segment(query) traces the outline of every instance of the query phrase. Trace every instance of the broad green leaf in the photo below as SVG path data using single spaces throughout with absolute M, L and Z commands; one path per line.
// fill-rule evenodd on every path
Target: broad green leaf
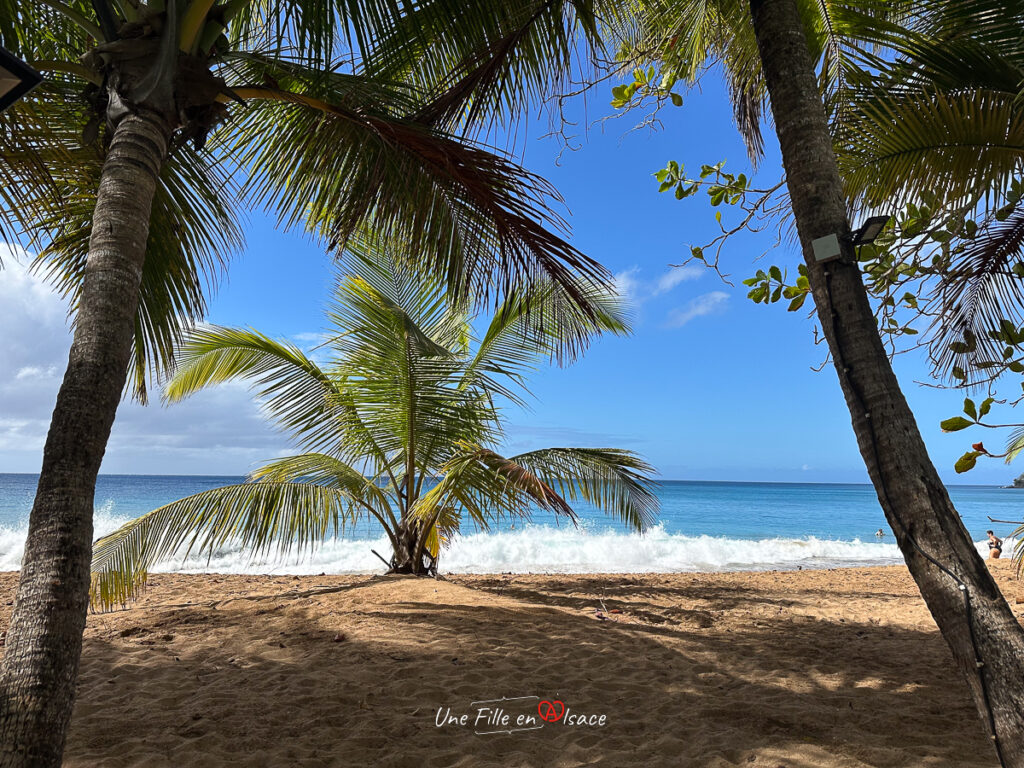
M 942 421 L 940 424 L 940 428 L 945 432 L 956 432 L 967 428 L 973 426 L 974 422 L 968 420 L 962 417 L 958 416 Z

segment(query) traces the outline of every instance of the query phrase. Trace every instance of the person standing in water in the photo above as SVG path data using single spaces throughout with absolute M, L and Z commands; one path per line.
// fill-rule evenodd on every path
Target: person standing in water
M 989 552 L 989 559 L 999 559 L 1002 552 L 1003 541 L 996 536 L 992 530 L 987 531 Z

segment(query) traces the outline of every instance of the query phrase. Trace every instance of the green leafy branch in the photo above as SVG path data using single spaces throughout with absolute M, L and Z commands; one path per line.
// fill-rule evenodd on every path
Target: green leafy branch
M 659 75 L 653 65 L 646 68 L 639 67 L 632 69 L 633 81 L 618 85 L 612 88 L 612 97 L 611 106 L 616 109 L 626 109 L 645 98 L 652 97 L 658 100 L 659 105 L 666 100 L 671 102 L 674 106 L 679 107 L 683 106 L 683 97 L 672 89 L 679 79 L 672 70 L 667 70 Z
M 963 416 L 957 416 L 941 421 L 940 426 L 944 432 L 957 432 L 974 426 L 978 426 L 993 429 L 1001 429 L 1018 425 L 992 424 L 982 421 L 989 413 L 993 404 L 999 401 L 992 397 L 987 397 L 978 405 L 970 398 L 965 398 L 963 408 Z M 982 456 L 993 458 L 1004 458 L 1009 462 L 1017 452 L 1010 447 L 1005 453 L 995 454 L 986 449 L 982 441 L 972 444 L 972 449 L 961 456 L 954 465 L 956 473 L 964 473 L 974 468 L 978 459 Z
M 746 297 L 757 303 L 772 304 L 784 299 L 789 300 L 788 311 L 797 311 L 802 307 L 810 291 L 806 265 L 799 264 L 797 281 L 793 284 L 787 284 L 787 271 L 773 264 L 767 272 L 759 269 L 755 276 L 742 281 L 744 285 L 751 287 Z
M 723 247 L 730 238 L 741 231 L 759 232 L 780 220 L 787 200 L 779 193 L 785 183 L 784 179 L 769 188 L 755 188 L 744 173 L 734 174 L 724 171 L 725 159 L 714 165 L 702 164 L 697 178 L 688 177 L 684 165 L 674 160 L 653 174 L 661 193 L 672 191 L 675 198 L 681 200 L 698 194 L 701 190 L 705 192 L 712 207 L 716 208 L 715 217 L 720 233 L 704 245 L 690 245 L 690 257 L 681 266 L 696 260 L 717 272 L 724 282 L 730 282 L 718 267 Z M 722 206 L 731 206 L 741 211 L 742 217 L 736 225 L 727 228 L 723 220 Z

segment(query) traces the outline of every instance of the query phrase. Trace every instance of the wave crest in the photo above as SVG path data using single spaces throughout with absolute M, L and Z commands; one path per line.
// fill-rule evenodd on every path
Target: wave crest
M 705 535 L 692 536 L 668 532 L 659 525 L 643 536 L 611 530 L 530 525 L 514 531 L 469 534 L 459 537 L 440 557 L 442 573 L 657 573 L 847 567 L 894 564 L 904 561 L 894 542 L 823 539 L 818 537 L 747 539 Z M 280 574 L 359 573 L 379 572 L 383 566 L 370 549 L 387 556 L 388 540 L 384 536 L 374 539 L 332 539 L 311 551 L 285 559 L 256 558 L 238 546 L 225 546 L 211 554 L 161 563 L 154 572 L 272 573 Z M 27 528 L 0 528 L 0 570 L 19 569 Z M 97 538 L 112 531 L 130 519 L 116 514 L 112 501 L 97 509 L 95 524 Z M 977 542 L 979 552 L 987 556 L 986 542 Z M 1006 552 L 1010 551 L 1014 542 L 1007 541 Z

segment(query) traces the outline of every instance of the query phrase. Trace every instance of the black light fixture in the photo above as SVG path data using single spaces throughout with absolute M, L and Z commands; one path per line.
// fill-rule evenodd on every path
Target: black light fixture
M 827 262 L 841 258 L 842 253 L 840 239 L 856 247 L 874 242 L 888 223 L 891 217 L 887 215 L 871 216 L 856 230 L 841 238 L 834 233 L 823 236 L 812 241 L 812 246 L 816 262 Z
M 850 241 L 854 246 L 858 246 L 873 243 L 891 219 L 890 215 L 879 215 L 870 217 L 856 230 L 850 234 Z
M 5 110 L 42 82 L 42 76 L 26 64 L 5 49 L 0 46 L 0 113 Z

